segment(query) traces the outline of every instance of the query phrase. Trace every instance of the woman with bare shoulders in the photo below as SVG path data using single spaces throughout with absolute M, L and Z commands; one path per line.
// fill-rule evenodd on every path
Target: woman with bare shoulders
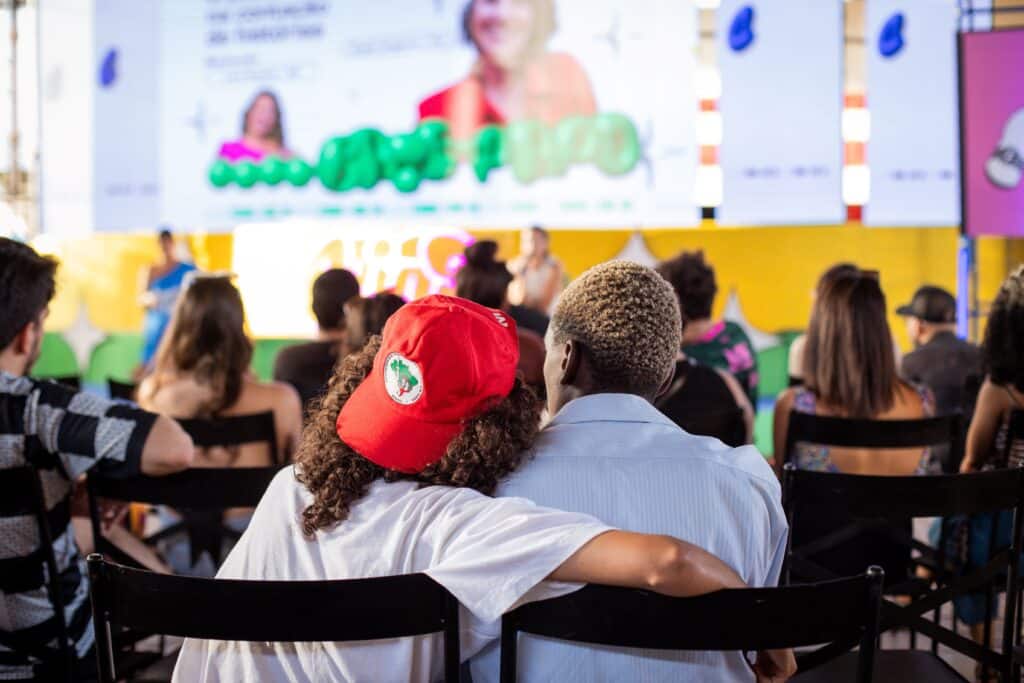
M 193 467 L 263 467 L 290 462 L 301 435 L 302 415 L 300 397 L 290 385 L 283 383 L 265 383 L 256 379 L 249 370 L 253 347 L 244 330 L 244 310 L 240 294 L 227 276 L 199 276 L 187 287 L 179 299 L 168 330 L 157 354 L 153 373 L 141 383 L 138 394 L 141 407 L 177 418 L 211 418 L 267 412 L 273 413 L 277 442 L 272 449 L 264 443 L 245 444 L 238 447 L 202 449 L 197 453 Z M 247 512 L 232 512 L 232 518 L 246 520 Z M 180 571 L 187 571 L 178 567 L 169 549 L 169 563 Z
M 797 442 L 788 453 L 786 447 L 791 412 L 870 420 L 916 419 L 933 416 L 933 398 L 928 390 L 913 386 L 899 379 L 892 350 L 892 338 L 886 315 L 886 301 L 875 272 L 858 271 L 835 278 L 820 289 L 813 308 L 803 360 L 804 385 L 784 391 L 776 404 L 774 418 L 774 456 L 778 468 L 791 461 L 798 469 L 866 475 L 908 475 L 929 473 L 932 461 L 930 448 L 888 449 L 837 448 L 821 444 Z M 866 560 L 879 565 L 897 582 L 910 572 L 910 555 L 906 547 L 893 541 L 887 530 L 867 530 L 836 547 L 816 555 L 816 562 L 841 576 L 858 572 Z M 850 523 L 840 511 L 824 510 L 813 516 L 807 514 L 790 530 L 794 545 L 806 544 Z M 903 530 L 911 532 L 909 522 Z

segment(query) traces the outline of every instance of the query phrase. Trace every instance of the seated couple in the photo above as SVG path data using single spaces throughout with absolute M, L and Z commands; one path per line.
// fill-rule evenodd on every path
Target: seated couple
M 546 338 L 545 380 L 551 423 L 538 433 L 541 405 L 516 376 L 518 345 L 515 325 L 506 314 L 460 299 L 435 295 L 406 305 L 391 318 L 382 334 L 340 365 L 302 438 L 295 465 L 278 474 L 218 575 L 222 578 L 265 580 L 347 579 L 424 572 L 446 587 L 461 603 L 462 656 L 471 662 L 474 681 L 497 680 L 500 615 L 521 603 L 564 595 L 589 582 L 649 589 L 670 595 L 693 595 L 728 587 L 775 585 L 788 536 L 777 480 L 760 454 L 750 446 L 732 450 L 713 438 L 689 436 L 650 404 L 671 379 L 679 343 L 680 313 L 673 290 L 653 269 L 617 261 L 589 270 L 568 288 L 559 303 Z M 426 681 L 439 679 L 443 667 L 440 636 L 356 643 L 250 643 L 186 640 L 178 661 L 174 680 L 335 680 Z M 695 652 L 644 653 L 523 638 L 523 680 L 713 680 L 720 681 L 783 680 L 795 669 L 791 651 L 762 652 L 749 664 L 743 653 Z

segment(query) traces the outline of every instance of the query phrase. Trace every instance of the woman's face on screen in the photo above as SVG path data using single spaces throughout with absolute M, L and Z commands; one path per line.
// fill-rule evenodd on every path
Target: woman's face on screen
M 509 68 L 521 64 L 530 46 L 536 15 L 532 0 L 473 0 L 469 24 L 469 32 L 482 57 L 502 67 Z
M 272 98 L 266 95 L 261 95 L 254 102 L 247 116 L 246 132 L 257 138 L 264 138 L 272 132 L 277 123 L 278 115 L 276 106 Z

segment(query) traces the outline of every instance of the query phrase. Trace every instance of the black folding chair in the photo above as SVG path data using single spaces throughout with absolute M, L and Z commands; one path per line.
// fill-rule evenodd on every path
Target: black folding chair
M 41 379 L 52 381 L 65 386 L 76 391 L 81 390 L 81 378 L 76 375 L 70 375 L 66 376 L 61 376 L 45 377 Z
M 1009 681 L 1012 645 L 1015 641 L 1015 613 L 1019 588 L 1018 575 L 1024 505 L 1024 471 L 1016 469 L 961 475 L 912 476 L 872 476 L 803 471 L 788 463 L 783 474 L 783 500 L 791 530 L 800 529 L 801 519 L 832 515 L 844 521 L 827 534 L 807 541 L 792 533 L 783 574 L 785 581 L 800 580 L 818 581 L 834 577 L 835 571 L 819 563 L 821 555 L 871 529 L 922 554 L 916 561 L 932 570 L 931 579 L 918 581 L 920 590 L 913 592 L 899 590 L 899 586 L 889 587 L 887 593 L 912 594 L 912 601 L 904 607 L 885 600 L 882 606 L 882 632 L 905 626 L 932 639 L 932 651 L 879 651 L 877 672 L 885 680 L 963 680 L 937 656 L 937 648 L 940 643 L 978 662 L 985 673 L 991 666 Z M 993 552 L 987 565 L 960 576 L 947 557 L 945 537 L 936 549 L 916 541 L 895 522 L 914 518 L 967 516 L 984 513 L 997 513 L 1014 510 L 1010 546 Z M 940 608 L 955 597 L 987 589 L 990 605 L 996 585 L 1005 581 L 1006 609 L 1001 651 L 991 647 L 987 623 L 985 643 L 980 644 L 940 625 Z M 933 622 L 922 617 L 928 612 L 933 612 Z
M 747 430 L 744 412 L 741 408 L 726 411 L 697 413 L 680 416 L 675 421 L 684 430 L 692 434 L 717 438 L 727 445 L 735 447 L 741 446 L 747 443 Z
M 827 644 L 801 659 L 801 669 L 814 669 L 859 644 L 856 675 L 848 680 L 871 682 L 877 637 L 883 571 L 873 566 L 862 576 L 796 587 L 726 590 L 691 598 L 674 598 L 640 590 L 591 585 L 564 597 L 524 605 L 503 616 L 501 642 L 501 682 L 516 682 L 518 636 L 520 632 L 568 641 L 622 647 L 669 650 L 751 651 Z
M 445 680 L 454 683 L 459 681 L 460 657 L 458 602 L 445 589 L 424 574 L 353 580 L 313 581 L 260 581 L 209 579 L 157 574 L 106 562 L 94 553 L 88 559 L 100 681 L 113 683 L 118 677 L 110 631 L 123 627 L 181 637 L 233 641 L 279 642 L 344 642 L 443 634 Z
M 843 448 L 880 449 L 944 448 L 952 451 L 951 455 L 958 461 L 963 441 L 962 418 L 958 415 L 908 420 L 876 420 L 830 417 L 791 411 L 783 460 L 788 463 L 794 455 L 798 444 L 805 443 Z M 818 551 L 818 563 L 832 571 L 829 575 L 818 574 L 806 577 L 809 581 L 856 573 L 866 560 L 885 568 L 887 582 L 885 593 L 889 595 L 901 594 L 912 595 L 927 589 L 927 583 L 911 578 L 914 561 L 911 550 L 923 551 L 923 547 L 911 547 L 912 520 L 900 519 L 895 522 L 898 528 L 889 529 L 877 524 L 849 530 L 851 536 Z M 805 544 L 827 536 L 849 522 L 837 509 L 825 508 L 812 515 L 803 515 L 790 526 L 790 539 L 797 544 Z M 932 557 L 925 551 L 925 563 L 933 571 L 940 570 L 926 559 Z
M 39 547 L 28 557 L 0 560 L 0 593 L 16 593 L 45 586 L 48 599 L 53 610 L 54 639 L 58 647 L 39 644 L 39 637 L 30 642 L 24 642 L 14 634 L 0 631 L 0 644 L 18 655 L 28 655 L 39 659 L 49 672 L 46 676 L 68 681 L 72 680 L 76 655 L 70 640 L 65 614 L 65 606 L 53 547 L 54 529 L 63 532 L 69 522 L 70 509 L 66 501 L 47 511 L 41 480 L 35 467 L 28 466 L 0 470 L 5 495 L 0 498 L 0 516 L 30 515 L 35 518 L 39 537 Z
M 97 551 L 117 558 L 122 563 L 138 566 L 136 562 L 122 553 L 102 536 L 99 499 L 165 505 L 186 513 L 220 513 L 227 509 L 255 507 L 280 467 L 260 467 L 256 468 L 195 468 L 162 477 L 141 476 L 122 479 L 104 477 L 91 472 L 87 479 L 91 522 Z M 187 521 L 181 521 L 144 538 L 144 542 L 150 545 L 184 530 L 194 531 L 199 540 L 196 544 L 213 553 L 214 564 L 219 564 L 223 537 L 239 537 L 239 532 L 226 528 L 217 520 L 215 538 L 206 538 L 204 533 L 210 529 L 189 530 Z
M 792 458 L 797 444 L 802 442 L 843 448 L 880 449 L 922 448 L 940 446 L 948 446 L 957 454 L 963 449 L 963 419 L 959 414 L 921 419 L 893 420 L 852 419 L 817 415 L 795 411 L 790 411 L 783 461 L 787 462 Z
M 107 381 L 110 398 L 130 401 L 134 401 L 137 388 L 136 384 L 123 382 L 110 378 Z

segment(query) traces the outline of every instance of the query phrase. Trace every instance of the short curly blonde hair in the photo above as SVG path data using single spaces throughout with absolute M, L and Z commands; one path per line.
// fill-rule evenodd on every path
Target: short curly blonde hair
M 570 339 L 578 341 L 585 349 L 594 367 L 595 379 L 601 389 L 646 395 L 654 394 L 668 378 L 680 347 L 682 326 L 678 301 L 672 286 L 653 269 L 633 262 L 610 261 L 591 268 L 570 284 L 560 298 L 551 321 L 552 342 L 563 343 Z

